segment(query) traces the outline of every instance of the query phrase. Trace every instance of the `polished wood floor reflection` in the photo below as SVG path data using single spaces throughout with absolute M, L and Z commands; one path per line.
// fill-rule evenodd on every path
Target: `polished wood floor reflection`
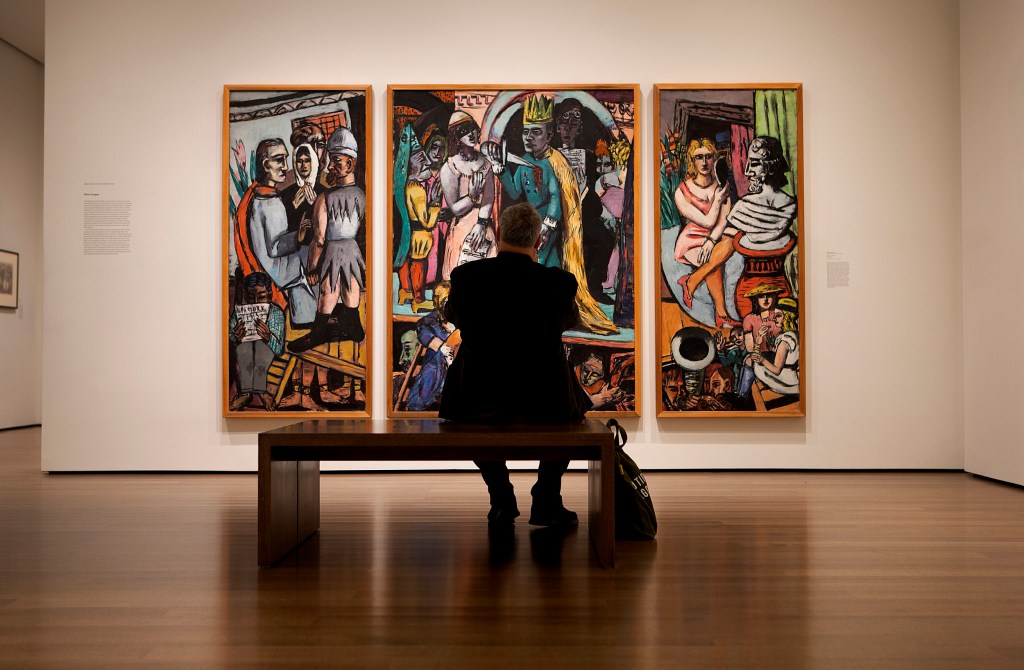
M 0 433 L 0 666 L 15 668 L 144 667 L 533 668 L 783 668 L 1024 668 L 1024 490 L 958 473 L 650 473 L 648 479 L 662 525 L 656 543 L 618 543 L 616 570 L 600 570 L 588 547 L 585 527 L 561 537 L 519 521 L 511 538 L 487 537 L 483 485 L 475 473 L 325 475 L 321 534 L 273 570 L 256 568 L 256 475 L 46 475 L 39 472 L 39 428 Z M 565 485 L 568 505 L 585 508 L 585 474 L 569 473 Z M 524 508 L 532 478 L 524 473 L 514 478 Z

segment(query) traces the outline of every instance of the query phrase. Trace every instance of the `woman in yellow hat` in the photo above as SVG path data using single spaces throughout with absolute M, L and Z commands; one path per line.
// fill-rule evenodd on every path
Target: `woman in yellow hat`
M 782 332 L 775 340 L 775 349 L 772 356 L 754 352 L 748 357 L 755 377 L 776 393 L 787 395 L 799 394 L 799 355 L 798 310 L 797 302 L 792 298 L 782 298 L 773 316 L 777 326 Z
M 761 283 L 743 295 L 751 301 L 751 311 L 742 321 L 744 347 L 748 354 L 741 369 L 738 384 L 738 391 L 741 396 L 748 397 L 754 380 L 754 375 L 749 356 L 755 354 L 772 355 L 775 338 L 782 332 L 777 317 L 779 298 L 784 289 L 767 283 Z

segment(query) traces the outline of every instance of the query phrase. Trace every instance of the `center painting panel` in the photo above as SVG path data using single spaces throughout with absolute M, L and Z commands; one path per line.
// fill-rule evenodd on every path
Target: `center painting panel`
M 452 270 L 459 265 L 496 256 L 501 211 L 515 203 L 528 202 L 536 208 L 544 223 L 537 262 L 571 271 L 578 283 L 579 322 L 563 334 L 564 351 L 573 370 L 594 402 L 593 415 L 639 415 L 637 349 L 639 239 L 634 228 L 638 218 L 636 206 L 639 99 L 637 86 L 571 86 L 530 89 L 490 86 L 436 87 L 394 86 L 388 88 L 389 128 L 389 258 L 391 262 L 389 347 L 391 354 L 389 416 L 435 416 L 447 372 L 461 341 L 460 333 L 444 316 Z M 507 310 L 509 329 L 531 318 L 530 294 L 496 294 L 490 297 Z M 495 384 L 510 371 L 494 368 Z

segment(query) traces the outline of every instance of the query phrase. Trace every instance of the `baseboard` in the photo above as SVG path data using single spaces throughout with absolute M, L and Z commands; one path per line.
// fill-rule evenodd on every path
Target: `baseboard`
M 1024 489 L 1024 485 L 1018 484 L 1018 483 L 978 474 L 974 473 L 967 473 L 974 477 L 990 481 L 999 484 L 1008 486 L 1019 489 Z
M 0 428 L 0 432 L 3 432 L 15 430 L 19 430 L 29 428 L 41 427 L 41 423 L 36 423 L 32 424 L 22 425 L 17 426 L 5 427 Z

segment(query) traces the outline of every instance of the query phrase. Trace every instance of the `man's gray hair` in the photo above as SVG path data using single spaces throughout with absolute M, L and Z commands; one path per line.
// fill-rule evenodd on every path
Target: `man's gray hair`
M 509 207 L 503 210 L 500 216 L 500 238 L 502 242 L 515 247 L 533 247 L 539 237 L 541 229 L 541 218 L 533 206 L 527 203 L 520 203 Z

